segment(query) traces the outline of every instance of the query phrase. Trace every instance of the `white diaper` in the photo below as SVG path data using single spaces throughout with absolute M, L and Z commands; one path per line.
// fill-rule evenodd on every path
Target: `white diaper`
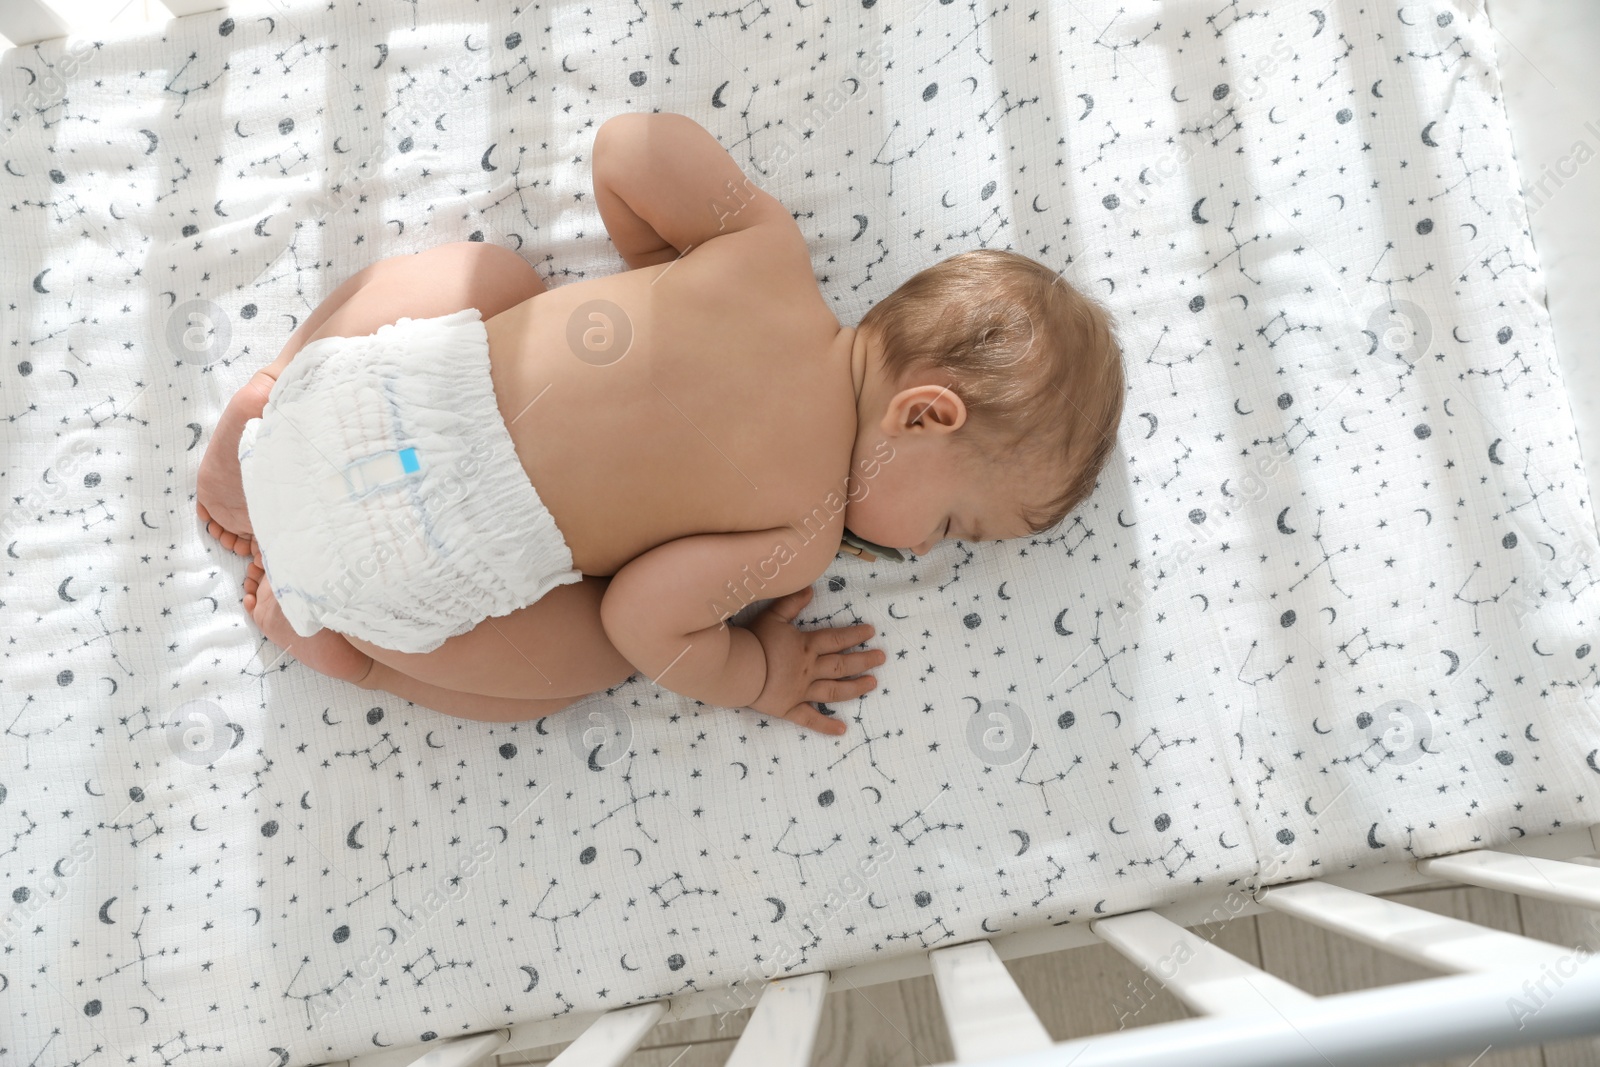
M 486 329 L 476 308 L 428 319 L 403 318 L 367 337 L 321 337 L 304 346 L 273 386 L 261 418 L 248 420 L 239 444 L 243 488 L 269 581 L 291 626 L 303 637 L 325 627 L 399 652 L 425 653 L 482 622 L 534 603 L 554 586 L 581 581 L 566 540 L 523 469 L 497 405 L 490 372 Z

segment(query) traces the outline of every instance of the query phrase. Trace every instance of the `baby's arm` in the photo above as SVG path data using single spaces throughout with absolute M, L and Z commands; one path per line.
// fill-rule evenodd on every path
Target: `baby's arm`
M 800 238 L 799 230 L 782 204 L 750 181 L 712 134 L 692 119 L 678 114 L 626 113 L 607 120 L 597 132 L 593 152 L 593 182 L 600 213 L 613 242 L 631 269 L 667 262 L 714 237 L 763 224 L 778 224 Z
M 800 599 L 773 605 L 758 618 L 767 640 L 744 627 L 727 625 L 726 620 L 750 602 L 806 590 L 821 575 L 836 548 L 825 535 L 804 542 L 792 527 L 771 530 L 689 536 L 664 544 L 632 560 L 612 577 L 600 607 L 601 621 L 615 648 L 652 681 L 682 695 L 725 707 L 749 707 L 825 733 L 843 732 L 843 724 L 826 717 L 807 701 L 841 700 L 872 690 L 875 679 L 848 678 L 883 660 L 880 652 L 843 653 L 870 636 L 870 627 L 841 627 L 796 632 L 789 624 L 801 605 Z

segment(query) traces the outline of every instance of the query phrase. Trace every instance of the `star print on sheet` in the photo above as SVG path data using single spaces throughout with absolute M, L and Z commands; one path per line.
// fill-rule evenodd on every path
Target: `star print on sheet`
M 0 675 L 0 1010 L 18 1063 L 310 1064 L 656 998 L 746 988 L 772 975 L 841 968 L 972 939 L 1552 833 L 1597 822 L 1600 553 L 1523 213 L 1486 17 L 1421 7 L 1227 3 L 1185 12 L 1153 3 L 856 5 L 319 3 L 180 18 L 133 39 L 50 41 L 0 57 L 13 106 L 0 119 L 0 198 L 8 249 L 0 403 L 4 631 Z M 796 217 L 828 305 L 849 325 L 911 273 L 970 247 L 1010 247 L 1056 269 L 1115 313 L 1129 378 L 1125 423 L 1095 495 L 1051 532 L 999 544 L 950 541 L 904 564 L 837 558 L 800 624 L 874 624 L 880 691 L 830 708 L 850 729 L 827 739 L 755 714 L 695 705 L 638 677 L 549 718 L 515 725 L 467 722 L 316 676 L 265 643 L 239 604 L 243 567 L 194 522 L 194 473 L 222 404 L 339 283 L 376 258 L 468 238 L 515 249 L 554 286 L 622 270 L 593 205 L 594 131 L 612 113 L 656 108 L 693 115 Z

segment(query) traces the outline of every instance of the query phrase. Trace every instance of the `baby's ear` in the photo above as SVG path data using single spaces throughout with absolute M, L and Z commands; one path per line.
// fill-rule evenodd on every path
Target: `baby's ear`
M 916 425 L 940 432 L 950 432 L 967 421 L 967 409 L 959 395 L 946 385 L 928 383 L 907 388 L 896 394 L 890 406 L 900 426 L 906 428 Z

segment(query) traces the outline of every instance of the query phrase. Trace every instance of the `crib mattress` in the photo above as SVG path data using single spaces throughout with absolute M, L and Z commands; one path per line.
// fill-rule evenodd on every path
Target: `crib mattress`
M 1494 32 L 1474 5 L 1164 3 L 835 5 L 318 3 L 188 17 L 133 39 L 51 41 L 0 56 L 6 299 L 0 389 L 4 644 L 0 652 L 0 1006 L 7 1063 L 308 1064 L 530 1020 L 863 962 L 986 936 L 1519 839 L 1597 822 L 1596 535 L 1499 97 Z M 378 257 L 468 238 L 515 248 L 555 285 L 620 270 L 590 193 L 591 139 L 611 113 L 655 108 L 692 114 L 798 218 L 824 294 L 847 324 L 919 268 L 971 247 L 1009 247 L 1054 266 L 1118 316 L 1130 383 L 1120 443 L 1091 500 L 1047 535 L 993 544 L 948 543 L 906 564 L 838 558 L 802 619 L 806 626 L 871 621 L 888 656 L 876 694 L 831 708 L 850 729 L 831 739 L 752 713 L 696 705 L 637 677 L 550 719 L 508 726 L 467 722 L 321 678 L 265 645 L 240 604 L 244 564 L 204 536 L 193 515 L 196 467 L 221 406 L 335 285 Z

